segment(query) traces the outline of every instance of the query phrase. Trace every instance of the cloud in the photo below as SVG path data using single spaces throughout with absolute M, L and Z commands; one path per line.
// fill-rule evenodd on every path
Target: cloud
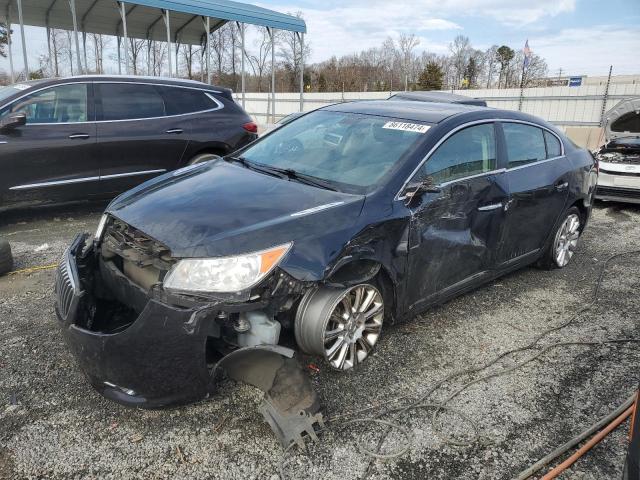
M 282 12 L 294 12 L 301 11 L 307 23 L 309 33 L 308 38 L 312 45 L 312 62 L 321 61 L 331 57 L 357 52 L 380 44 L 389 36 L 395 37 L 401 33 L 414 33 L 422 39 L 418 49 L 446 53 L 446 42 L 433 42 L 429 34 L 442 38 L 442 32 L 451 31 L 450 42 L 458 31 L 464 30 L 460 23 L 463 20 L 477 22 L 480 18 L 506 25 L 517 26 L 531 24 L 543 18 L 574 10 L 576 0 L 538 0 L 534 2 L 515 2 L 511 0 L 487 0 L 480 2 L 476 0 L 408 0 L 392 2 L 380 0 L 352 0 L 348 2 L 333 0 L 326 0 L 321 3 L 269 3 L 262 6 Z
M 626 26 L 612 25 L 598 25 L 587 28 L 567 28 L 549 35 L 529 37 L 529 44 L 533 51 L 545 58 L 549 67 L 550 73 L 556 73 L 560 67 L 566 74 L 579 75 L 602 75 L 608 72 L 609 65 L 613 65 L 613 74 L 637 73 L 640 69 L 640 57 L 636 53 L 640 48 L 640 30 Z

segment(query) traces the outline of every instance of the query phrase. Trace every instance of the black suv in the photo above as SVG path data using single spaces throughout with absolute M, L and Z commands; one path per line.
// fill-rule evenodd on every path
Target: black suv
M 232 152 L 257 138 L 257 126 L 233 99 L 230 90 L 193 81 L 152 78 L 109 76 L 83 76 L 74 78 L 42 80 L 16 84 L 0 89 L 0 208 L 44 202 L 82 199 L 94 196 L 113 196 L 161 173 Z

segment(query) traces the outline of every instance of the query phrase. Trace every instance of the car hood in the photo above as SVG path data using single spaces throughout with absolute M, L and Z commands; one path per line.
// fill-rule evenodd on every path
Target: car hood
M 605 113 L 605 138 L 607 142 L 615 139 L 627 137 L 637 137 L 640 133 L 640 132 L 623 132 L 613 131 L 611 128 L 615 121 L 624 115 L 631 112 L 635 112 L 636 116 L 640 114 L 640 97 L 630 97 L 622 100 L 612 108 Z
M 107 212 L 143 232 L 168 247 L 174 257 L 209 257 L 231 255 L 255 251 L 293 241 L 298 255 L 324 255 L 319 251 L 313 254 L 309 243 L 317 242 L 320 237 L 333 237 L 329 243 L 334 243 L 324 254 L 329 255 L 352 234 L 364 200 L 364 196 L 335 192 L 264 174 L 220 160 L 175 171 L 145 183 L 116 198 L 107 208 Z M 301 254 L 303 246 L 309 251 Z

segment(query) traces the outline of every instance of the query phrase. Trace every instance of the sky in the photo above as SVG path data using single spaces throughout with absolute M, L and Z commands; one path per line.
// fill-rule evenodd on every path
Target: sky
M 493 45 L 508 45 L 515 49 L 521 49 L 527 39 L 533 52 L 542 56 L 548 63 L 550 75 L 557 75 L 562 68 L 562 75 L 606 75 L 611 64 L 614 74 L 640 74 L 640 0 L 482 0 L 261 0 L 255 4 L 285 13 L 302 12 L 307 23 L 308 33 L 306 39 L 311 47 L 311 61 L 316 62 L 380 45 L 389 36 L 396 38 L 400 33 L 415 34 L 420 40 L 416 52 L 424 50 L 440 54 L 448 53 L 448 46 L 456 35 L 461 34 L 469 37 L 474 48 L 485 49 Z M 38 55 L 46 53 L 46 36 L 42 28 L 26 27 L 30 67 L 38 67 Z M 14 25 L 14 64 L 18 70 L 22 65 L 18 27 Z M 0 70 L 8 71 L 8 59 L 0 59 Z M 115 63 L 107 61 L 110 70 L 115 71 Z

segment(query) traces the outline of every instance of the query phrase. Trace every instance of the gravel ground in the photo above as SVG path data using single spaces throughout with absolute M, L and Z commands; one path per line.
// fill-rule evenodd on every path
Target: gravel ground
M 268 478 L 276 478 L 283 452 L 257 410 L 262 393 L 251 387 L 226 381 L 214 398 L 185 407 L 159 411 L 130 410 L 101 398 L 85 381 L 62 342 L 53 311 L 52 270 L 0 278 L 0 478 Z M 556 447 L 617 407 L 636 389 L 640 381 L 640 349 L 638 343 L 558 347 L 516 371 L 472 386 L 448 403 L 475 421 L 480 435 L 471 445 L 453 446 L 435 433 L 429 410 L 415 410 L 401 415 L 381 417 L 401 424 L 411 435 L 410 449 L 403 455 L 390 461 L 372 461 L 358 450 L 358 442 L 374 449 L 386 427 L 369 423 L 352 425 L 340 420 L 304 453 L 293 448 L 287 455 L 285 473 L 288 478 L 329 479 L 357 478 L 510 479 Z M 408 323 L 387 327 L 374 356 L 353 373 L 341 374 L 329 370 L 317 359 L 302 358 L 319 366 L 320 372 L 309 371 L 330 417 L 389 402 L 399 396 L 418 397 L 441 379 L 460 369 L 483 365 L 505 351 L 530 343 L 538 334 L 565 321 L 592 297 L 599 268 L 610 254 L 640 249 L 640 207 L 604 203 L 597 205 L 574 262 L 564 269 L 548 272 L 532 268 L 521 270 L 432 310 Z M 540 344 L 640 337 L 639 318 L 640 254 L 613 260 L 604 279 L 599 303 L 568 326 L 545 337 Z M 0 234 L 12 241 L 17 269 L 54 263 L 77 231 L 95 229 L 103 205 L 4 214 Z M 627 444 L 627 422 L 560 477 L 580 479 L 620 478 Z M 453 411 L 440 416 L 440 435 L 469 438 L 473 428 Z M 440 401 L 477 375 L 446 382 L 431 398 Z M 388 453 L 404 446 L 402 434 L 393 429 L 381 448 Z M 484 373 L 501 371 L 533 354 L 528 352 L 508 357 Z

